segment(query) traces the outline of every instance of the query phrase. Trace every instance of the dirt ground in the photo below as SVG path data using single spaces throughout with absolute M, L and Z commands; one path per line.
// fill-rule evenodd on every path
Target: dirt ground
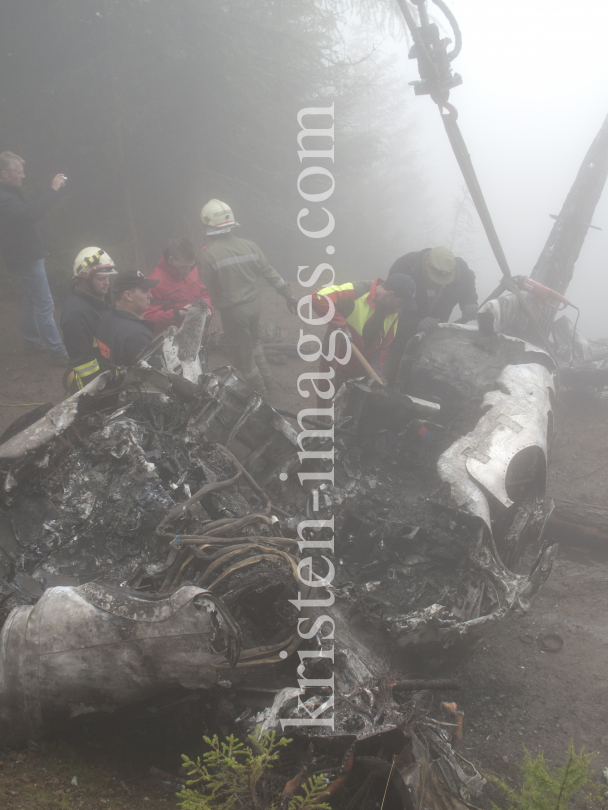
M 576 746 L 599 752 L 595 765 L 608 767 L 608 549 L 573 536 L 563 541 L 554 571 L 527 615 L 514 615 L 497 625 L 476 649 L 447 674 L 457 676 L 466 686 L 456 697 L 465 714 L 462 754 L 482 768 L 515 782 L 525 746 L 533 753 L 542 750 L 550 764 L 562 764 L 571 738 Z M 60 808 L 148 808 L 176 806 L 174 782 L 149 774 L 149 768 L 162 764 L 132 756 L 63 743 L 38 750 L 0 754 L 0 807 L 26 810 Z M 588 401 L 565 399 L 560 403 L 548 485 L 550 495 L 603 504 L 608 482 L 608 404 L 590 396 Z M 0 409 L 0 431 L 36 404 L 62 399 L 61 370 L 48 366 L 43 357 L 23 358 L 18 337 L 18 302 L 4 300 L 0 302 L 0 338 L 5 348 L 0 364 L 3 381 Z M 279 392 L 272 404 L 295 412 L 313 404 L 297 395 L 296 377 L 312 366 L 294 357 L 286 365 L 274 366 Z M 265 309 L 265 327 L 281 329 L 281 340 L 296 342 L 301 323 L 288 313 L 281 298 L 271 297 Z M 210 354 L 210 369 L 227 364 L 229 359 L 217 349 Z M 558 635 L 564 643 L 560 651 L 548 650 Z M 488 796 L 479 802 L 487 807 Z M 70 784 L 75 775 L 79 785 Z
M 526 615 L 514 615 L 499 624 L 461 665 L 458 674 L 465 686 L 460 702 L 466 718 L 462 754 L 494 773 L 515 781 L 519 772 L 516 763 L 522 760 L 524 745 L 533 755 L 542 750 L 549 763 L 564 763 L 570 739 L 576 747 L 598 752 L 594 765 L 602 769 L 608 767 L 608 545 L 574 536 L 560 537 L 560 549 L 554 570 Z M 608 403 L 591 396 L 587 401 L 565 397 L 559 405 L 547 490 L 551 496 L 605 504 L 608 481 Z M 563 640 L 562 650 L 546 649 L 560 644 L 555 635 Z

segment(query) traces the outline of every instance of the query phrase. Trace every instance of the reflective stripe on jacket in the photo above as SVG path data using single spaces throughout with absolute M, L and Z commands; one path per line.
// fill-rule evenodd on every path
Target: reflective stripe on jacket
M 250 302 L 258 296 L 260 279 L 262 278 L 280 294 L 284 297 L 289 289 L 284 280 L 270 264 L 264 254 L 254 242 L 227 233 L 214 236 L 211 241 L 204 249 L 204 277 L 211 295 L 212 304 L 221 310 L 233 306 Z
M 75 372 L 82 378 L 88 377 L 100 371 L 99 363 L 97 359 L 92 360 L 92 361 L 73 367 L 73 371 Z M 95 340 L 95 344 L 97 347 L 97 343 Z M 88 383 L 91 380 L 87 380 Z
M 94 380 L 101 372 L 100 366 L 98 360 L 94 360 L 69 369 L 63 379 L 64 387 L 69 394 L 75 393 Z M 97 341 L 95 339 L 94 344 L 97 351 L 99 351 Z
M 375 298 L 376 286 L 383 279 L 377 279 L 372 282 L 353 282 L 321 288 L 312 295 L 312 308 L 319 315 L 326 315 L 329 311 L 328 299 L 333 302 L 335 309 L 334 315 L 328 324 L 328 331 L 348 325 L 352 341 L 368 360 L 372 359 L 380 350 L 382 366 L 386 351 L 394 339 L 398 324 L 399 311 L 385 313 L 376 309 Z
M 94 335 L 101 316 L 105 313 L 110 311 L 110 307 L 101 299 L 74 288 L 68 296 L 64 305 L 61 320 L 64 342 L 69 356 L 70 364 L 75 375 L 67 384 L 78 390 L 91 381 L 101 372 L 99 364 L 100 353 L 98 345 Z
M 96 360 L 88 364 L 84 364 L 69 371 L 65 380 L 65 388 L 71 393 L 81 389 L 95 378 L 100 372 L 99 362 Z

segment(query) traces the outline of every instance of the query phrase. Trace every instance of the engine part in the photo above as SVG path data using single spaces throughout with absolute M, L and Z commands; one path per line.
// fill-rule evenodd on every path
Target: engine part
M 93 582 L 80 587 L 57 587 L 48 589 L 34 607 L 23 606 L 11 611 L 0 636 L 0 743 L 18 745 L 64 726 L 70 718 L 95 711 L 111 712 L 124 705 L 147 698 L 178 685 L 192 689 L 212 687 L 216 682 L 215 661 L 221 659 L 222 648 L 233 663 L 238 657 L 239 639 L 230 633 L 226 610 L 209 591 L 186 585 L 169 595 L 142 594 Z

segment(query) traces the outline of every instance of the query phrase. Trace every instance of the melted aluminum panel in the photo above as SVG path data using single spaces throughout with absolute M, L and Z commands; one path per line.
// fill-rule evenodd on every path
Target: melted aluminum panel
M 486 496 L 477 484 L 482 485 L 507 508 L 513 504 L 506 491 L 507 470 L 517 454 L 530 447 L 538 447 L 546 461 L 548 434 L 552 419 L 552 398 L 555 394 L 554 379 L 544 366 L 536 364 L 508 366 L 496 381 L 500 389 L 486 394 L 483 406 L 488 409 L 479 421 L 474 430 L 455 442 L 438 460 L 438 471 L 441 479 L 450 485 L 452 497 L 459 507 L 481 518 L 491 532 L 490 508 Z

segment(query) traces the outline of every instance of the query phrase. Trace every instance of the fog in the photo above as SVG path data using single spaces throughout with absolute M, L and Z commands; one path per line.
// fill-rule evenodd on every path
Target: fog
M 459 109 L 459 122 L 513 274 L 530 274 L 553 224 L 549 214 L 558 214 L 586 152 L 608 112 L 608 50 L 605 39 L 608 26 L 608 6 L 599 0 L 581 0 L 576 4 L 546 0 L 491 0 L 450 0 L 463 35 L 463 49 L 453 66 L 463 79 L 463 85 L 451 91 L 450 101 Z M 582 309 L 578 328 L 588 337 L 608 335 L 604 306 L 608 296 L 608 195 L 605 191 L 592 222 L 604 231 L 589 230 L 567 296 Z M 418 121 L 420 142 L 424 145 L 424 163 L 433 202 L 437 205 L 446 232 L 450 232 L 453 202 L 463 184 L 435 106 L 429 97 L 417 97 L 409 108 Z M 501 276 L 476 216 L 477 229 L 469 258 L 478 274 L 480 295 L 485 297 Z M 402 69 L 408 82 L 416 77 L 415 61 L 404 61 Z
M 255 240 L 286 278 L 294 279 L 298 265 L 327 260 L 325 241 L 303 237 L 295 223 L 302 202 L 295 185 L 303 166 L 297 155 L 297 112 L 305 107 L 335 105 L 335 192 L 331 201 L 336 220 L 333 262 L 340 279 L 382 276 L 401 253 L 451 241 L 454 235 L 454 208 L 464 184 L 435 106 L 429 97 L 416 97 L 407 83 L 417 78 L 416 63 L 407 59 L 408 46 L 397 4 L 364 0 L 287 0 L 280 4 L 235 0 L 219 4 L 208 0 L 181 0 L 170 5 L 162 0 L 79 0 L 37 4 L 8 0 L 0 6 L 0 148 L 20 153 L 26 160 L 25 193 L 35 196 L 58 170 L 70 176 L 63 203 L 41 221 L 49 254 L 46 268 L 58 301 L 70 285 L 73 257 L 87 243 L 108 246 L 118 264 L 151 270 L 168 238 L 186 233 L 200 249 L 205 238 L 198 216 L 203 203 L 215 196 L 232 204 L 244 234 Z M 449 0 L 463 33 L 463 50 L 453 65 L 464 81 L 450 96 L 513 273 L 530 273 L 583 158 L 608 111 L 608 7 L 599 0 L 583 0 L 575 5 L 545 0 Z M 604 231 L 590 230 L 568 294 L 581 309 L 580 327 L 587 336 L 605 335 L 603 302 L 608 292 L 608 201 L 605 193 L 593 221 Z M 454 248 L 476 269 L 482 299 L 501 277 L 475 214 L 456 234 Z M 14 290 L 14 280 L 2 272 L 0 286 Z M 430 3 L 435 20 L 443 15 Z

